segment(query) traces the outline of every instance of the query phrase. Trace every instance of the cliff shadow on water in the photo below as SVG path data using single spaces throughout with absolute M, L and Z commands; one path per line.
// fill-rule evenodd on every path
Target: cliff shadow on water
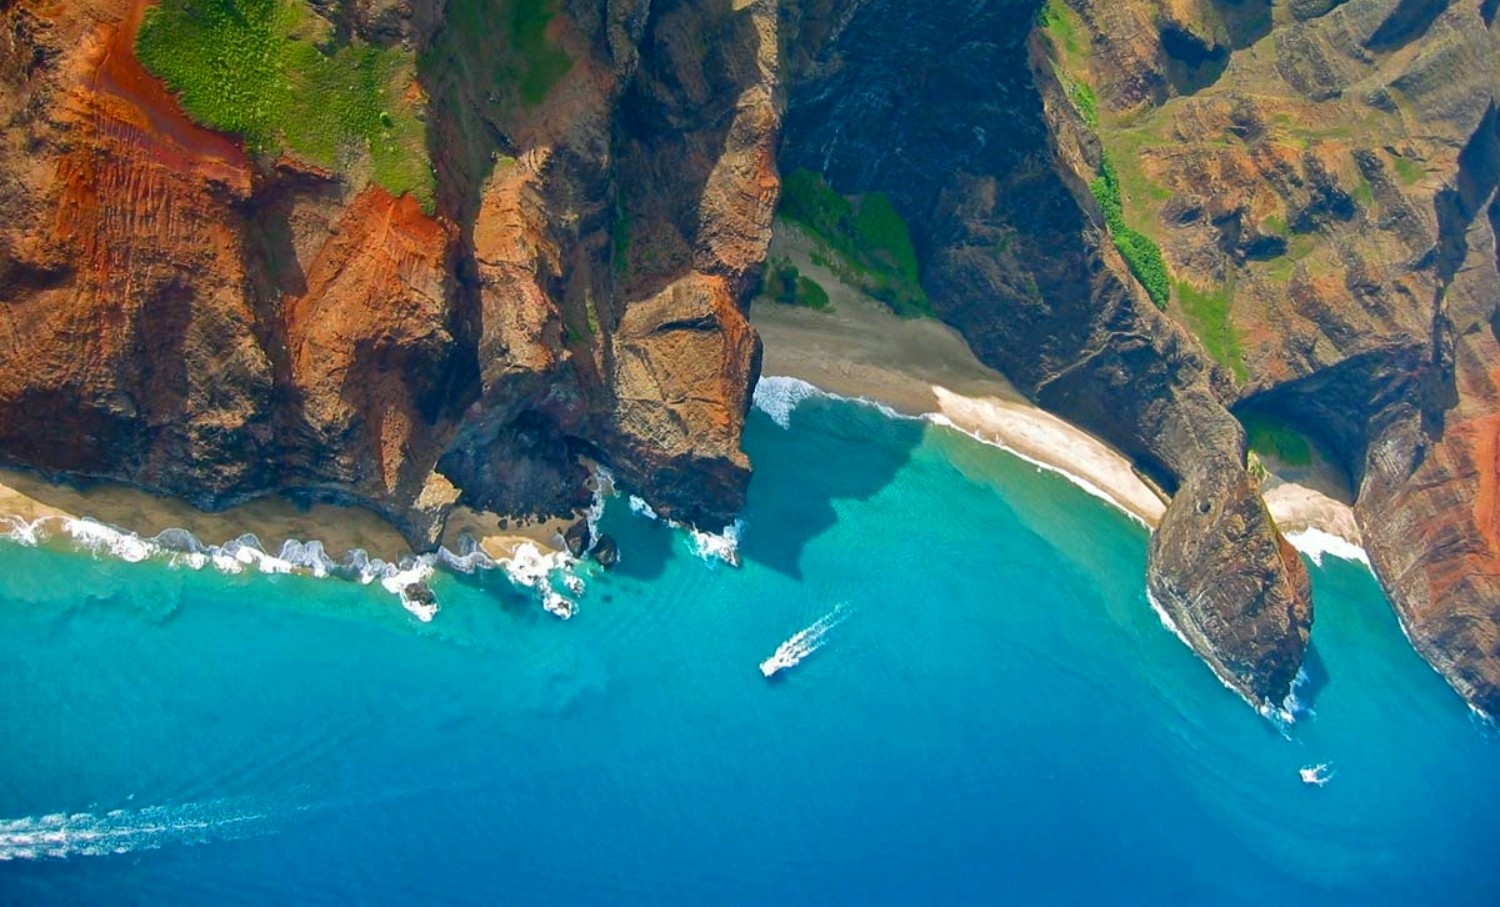
M 894 418 L 868 407 L 815 398 L 803 402 L 789 414 L 785 430 L 760 411 L 752 412 L 745 435 L 745 447 L 756 466 L 744 519 L 747 528 L 739 551 L 745 559 L 800 580 L 802 555 L 807 546 L 838 523 L 840 501 L 869 501 L 890 484 L 912 460 L 912 452 L 921 443 L 927 423 L 917 419 Z
M 890 485 L 911 462 L 912 453 L 921 442 L 927 424 L 917 419 L 893 418 L 870 407 L 817 397 L 803 400 L 788 412 L 772 417 L 757 409 L 750 412 L 744 437 L 745 449 L 755 463 L 737 551 L 747 561 L 800 581 L 803 577 L 802 558 L 808 546 L 839 523 L 839 502 L 869 501 Z M 684 554 L 679 530 L 660 520 L 647 520 L 623 506 L 610 506 L 599 527 L 617 540 L 622 554 L 613 574 L 628 581 L 643 583 L 662 577 L 670 560 Z

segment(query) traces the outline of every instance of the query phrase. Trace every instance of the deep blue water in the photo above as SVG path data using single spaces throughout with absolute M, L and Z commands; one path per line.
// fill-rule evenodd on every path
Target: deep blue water
M 1363 566 L 1331 560 L 1313 572 L 1317 605 L 1313 709 L 1286 738 L 1225 689 L 1158 620 L 1144 598 L 1145 530 L 1060 479 L 953 433 L 833 400 L 803 402 L 787 431 L 755 412 L 745 443 L 756 464 L 739 571 L 694 559 L 682 534 L 613 505 L 605 519 L 625 555 L 618 571 L 593 577 L 577 618 L 561 623 L 499 578 L 438 577 L 442 613 L 422 626 L 377 589 L 302 577 L 224 576 L 0 543 L 0 857 L 0 904 L 947 903 L 1500 904 L 1500 746 L 1406 643 L 1376 584 Z M 756 669 L 779 643 L 842 604 L 845 616 L 820 650 L 770 684 Z M 1298 768 L 1327 761 L 1337 773 L 1323 789 L 1300 783 Z M 23 858 L 48 839 L 69 858 Z

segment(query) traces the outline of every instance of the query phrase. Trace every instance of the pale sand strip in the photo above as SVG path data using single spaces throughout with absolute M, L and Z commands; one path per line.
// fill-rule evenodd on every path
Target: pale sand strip
M 305 508 L 275 494 L 218 512 L 204 512 L 179 499 L 159 496 L 117 483 L 99 483 L 83 489 L 53 483 L 27 472 L 0 468 L 0 535 L 13 518 L 29 523 L 48 518 L 60 521 L 86 518 L 149 538 L 169 529 L 186 529 L 205 545 L 222 545 L 247 533 L 255 534 L 269 554 L 276 554 L 286 540 L 319 541 L 336 561 L 357 548 L 372 557 L 394 563 L 413 552 L 399 532 L 380 516 L 364 508 L 317 504 Z M 460 508 L 451 517 L 443 542 L 456 551 L 459 535 L 467 531 L 494 560 L 512 556 L 523 542 L 532 542 L 548 553 L 557 548 L 566 520 L 535 522 L 509 520 L 502 531 L 497 515 Z
M 1031 404 L 1001 375 L 980 363 L 958 332 L 932 319 L 903 321 L 811 261 L 808 240 L 793 230 L 779 228 L 771 253 L 789 259 L 828 291 L 833 308 L 819 312 L 757 300 L 750 317 L 766 344 L 763 374 L 793 377 L 840 396 L 869 399 L 909 416 L 936 415 L 963 431 L 1064 475 L 1152 527 L 1159 521 L 1166 505 L 1162 497 L 1135 472 L 1128 458 L 1093 435 Z M 1317 529 L 1358 548 L 1360 537 L 1350 504 L 1320 489 L 1335 489 L 1339 482 L 1318 476 L 1300 476 L 1297 483 L 1273 476 L 1267 483 L 1266 503 L 1278 525 L 1290 535 Z M 1316 538 L 1293 540 L 1317 548 Z
M 788 258 L 828 290 L 834 309 L 817 312 L 757 301 L 751 316 L 765 342 L 764 374 L 794 377 L 841 396 L 868 398 L 909 416 L 938 415 L 956 428 L 1062 474 L 1149 525 L 1155 525 L 1165 508 L 1162 498 L 1136 474 L 1127 458 L 1099 439 L 1030 403 L 999 374 L 978 362 L 958 332 L 932 319 L 901 320 L 809 260 L 806 239 L 792 230 L 778 229 L 771 254 Z M 54 484 L 28 473 L 0 468 L 0 528 L 10 517 L 22 520 L 90 518 L 149 538 L 169 528 L 188 530 L 204 544 L 219 545 L 252 532 L 273 555 L 285 540 L 320 541 L 335 560 L 357 548 L 391 563 L 412 552 L 400 534 L 378 515 L 362 508 L 318 504 L 303 508 L 280 496 L 269 496 L 222 512 L 206 513 L 178 499 L 157 496 L 115 483 L 102 483 L 83 489 Z M 1359 547 L 1360 535 L 1341 483 L 1317 470 L 1286 470 L 1267 464 L 1297 481 L 1274 477 L 1267 483 L 1266 502 L 1279 526 L 1292 536 L 1314 529 Z M 499 516 L 461 508 L 450 518 L 443 542 L 454 549 L 461 533 L 472 535 L 492 558 L 509 557 L 523 541 L 554 551 L 568 520 L 508 521 L 502 530 Z M 1315 536 L 1298 544 L 1317 547 Z

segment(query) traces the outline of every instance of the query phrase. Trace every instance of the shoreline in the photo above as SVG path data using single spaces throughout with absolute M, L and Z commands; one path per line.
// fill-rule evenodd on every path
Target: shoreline
M 220 511 L 201 511 L 182 499 L 158 495 L 119 482 L 101 481 L 83 487 L 53 482 L 40 475 L 22 470 L 0 467 L 0 533 L 31 544 L 43 538 L 69 536 L 86 547 L 119 543 L 129 551 L 144 551 L 165 534 L 185 532 L 209 554 L 209 561 L 223 569 L 236 569 L 228 562 L 237 558 L 241 567 L 256 564 L 266 571 L 320 574 L 313 562 L 343 564 L 380 561 L 395 567 L 433 557 L 416 553 L 394 527 L 376 512 L 359 506 L 322 503 L 304 505 L 275 493 Z M 571 521 L 558 518 L 541 521 L 507 520 L 502 530 L 500 515 L 459 508 L 451 515 L 440 544 L 450 552 L 466 550 L 461 538 L 466 535 L 474 540 L 474 547 L 495 562 L 514 559 L 529 545 L 542 556 L 552 556 L 565 548 L 561 534 Z M 306 556 L 283 563 L 282 553 L 292 548 Z M 253 535 L 256 545 L 244 544 Z
M 978 361 L 959 332 L 935 319 L 903 320 L 811 260 L 812 242 L 793 226 L 778 224 L 771 254 L 785 258 L 829 292 L 830 308 L 816 311 L 759 299 L 751 307 L 751 320 L 764 341 L 763 378 L 791 378 L 833 395 L 885 407 L 899 415 L 920 418 L 953 428 L 1047 470 L 1061 474 L 1088 493 L 1101 498 L 1149 528 L 1160 522 L 1167 500 L 1138 474 L 1127 457 L 1096 436 L 1032 404 L 1002 375 Z M 1276 525 L 1294 546 L 1318 563 L 1325 554 L 1368 563 L 1350 502 L 1338 476 L 1321 468 L 1291 470 L 1265 460 L 1268 477 L 1263 483 L 1263 497 Z
M 904 320 L 811 260 L 811 241 L 793 227 L 778 226 L 771 253 L 786 258 L 828 290 L 832 307 L 818 311 L 756 300 L 749 318 L 764 339 L 763 383 L 756 388 L 757 404 L 776 394 L 777 378 L 794 379 L 817 391 L 885 408 L 893 415 L 923 419 L 961 432 L 1061 476 L 1151 529 L 1160 521 L 1167 499 L 1137 473 L 1129 459 L 1102 440 L 1026 400 L 1004 376 L 979 362 L 957 331 L 934 319 Z M 54 483 L 32 472 L 0 467 L 0 528 L 18 539 L 53 521 L 68 535 L 70 525 L 88 522 L 147 543 L 168 530 L 184 530 L 205 548 L 242 549 L 241 539 L 252 534 L 272 561 L 287 543 L 318 544 L 331 562 L 363 557 L 395 565 L 420 559 L 396 529 L 381 516 L 363 507 L 320 503 L 304 505 L 275 493 L 219 512 L 201 511 L 181 499 L 159 496 L 122 483 L 103 481 L 80 487 Z M 1311 466 L 1290 467 L 1268 460 L 1262 495 L 1279 529 L 1294 546 L 1318 563 L 1327 555 L 1368 563 L 1346 489 L 1334 470 L 1319 459 Z M 573 520 L 524 521 L 458 507 L 449 518 L 440 543 L 449 553 L 463 549 L 465 535 L 491 561 L 514 560 L 528 548 L 547 558 L 567 550 L 562 534 Z M 808 391 L 788 389 L 778 394 L 790 406 Z M 294 562 L 290 569 L 316 572 Z

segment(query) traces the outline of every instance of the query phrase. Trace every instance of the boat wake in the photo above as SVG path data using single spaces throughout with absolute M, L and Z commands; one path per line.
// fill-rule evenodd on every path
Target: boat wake
M 830 631 L 845 620 L 849 610 L 841 604 L 829 613 L 783 642 L 771 656 L 759 665 L 762 675 L 769 679 L 786 669 L 794 667 L 823 646 Z
M 272 832 L 275 815 L 244 801 L 221 800 L 198 803 L 148 807 L 136 810 L 119 809 L 101 813 L 60 813 L 13 819 L 0 819 L 0 862 L 19 860 L 59 859 L 75 856 L 99 856 L 155 849 L 170 845 L 190 845 L 245 838 Z

